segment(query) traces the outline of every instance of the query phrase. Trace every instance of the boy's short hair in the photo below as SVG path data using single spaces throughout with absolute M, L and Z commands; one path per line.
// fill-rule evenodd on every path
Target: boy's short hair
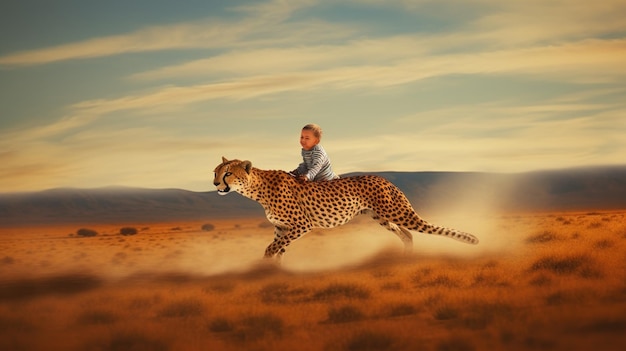
M 306 130 L 312 131 L 315 137 L 319 139 L 321 139 L 322 135 L 322 129 L 319 125 L 311 123 L 306 125 L 301 129 Z

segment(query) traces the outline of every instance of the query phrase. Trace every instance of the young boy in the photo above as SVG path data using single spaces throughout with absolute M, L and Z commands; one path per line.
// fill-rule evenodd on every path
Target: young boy
M 321 127 L 315 124 L 308 124 L 301 130 L 300 143 L 302 147 L 301 154 L 303 158 L 303 162 L 298 167 L 290 173 L 295 176 L 301 181 L 317 181 L 330 180 L 339 178 L 333 171 L 331 165 L 330 160 L 324 149 L 319 145 L 322 135 L 322 131 Z

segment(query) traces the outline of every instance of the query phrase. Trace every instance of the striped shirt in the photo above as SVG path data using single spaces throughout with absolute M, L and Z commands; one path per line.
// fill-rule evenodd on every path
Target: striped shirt
M 296 173 L 300 175 L 305 175 L 309 181 L 313 180 L 314 181 L 330 180 L 339 178 L 332 170 L 330 159 L 322 146 L 318 144 L 314 146 L 311 150 L 306 150 L 302 149 L 301 154 L 303 158 L 303 162 L 296 168 Z

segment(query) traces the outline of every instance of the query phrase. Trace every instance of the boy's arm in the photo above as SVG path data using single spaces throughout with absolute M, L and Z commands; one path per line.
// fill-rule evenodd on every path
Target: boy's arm
M 302 174 L 306 176 L 306 177 L 309 181 L 313 181 L 319 172 L 320 172 L 324 165 L 327 161 L 327 157 L 323 154 L 316 154 L 312 161 L 312 165 L 310 169 L 304 173 L 300 173 Z
M 304 163 L 300 163 L 298 167 L 290 173 L 292 173 L 296 175 L 303 175 L 307 173 L 307 168 L 305 163 L 303 162 Z

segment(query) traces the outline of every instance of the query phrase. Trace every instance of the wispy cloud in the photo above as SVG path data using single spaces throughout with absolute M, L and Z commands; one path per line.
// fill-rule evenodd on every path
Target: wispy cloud
M 212 22 L 207 24 L 199 23 L 149 27 L 130 33 L 120 35 L 89 39 L 84 41 L 66 44 L 52 47 L 19 52 L 0 57 L 0 66 L 21 66 L 45 64 L 59 61 L 92 58 L 131 53 L 161 50 L 206 47 L 217 47 L 225 45 L 237 35 L 237 31 L 228 31 L 219 23 Z
M 149 187 L 172 187 L 171 178 L 162 175 L 174 172 L 180 177 L 195 181 L 199 184 L 206 183 L 201 189 L 209 188 L 208 176 L 217 159 L 218 150 L 226 148 L 236 150 L 219 140 L 202 136 L 181 138 L 169 131 L 152 127 L 120 128 L 112 125 L 102 128 L 78 129 L 62 137 L 60 141 L 49 133 L 45 138 L 23 135 L 16 139 L 9 136 L 0 141 L 0 147 L 3 151 L 0 155 L 0 180 L 2 184 L 0 191 L 16 191 L 32 189 L 35 184 L 37 188 L 64 187 L 94 187 L 113 184 Z M 240 141 L 241 145 L 245 145 L 241 139 L 233 139 L 228 142 Z
M 332 3 L 305 0 L 290 2 L 276 0 L 235 7 L 231 11 L 242 13 L 243 17 L 230 20 L 210 17 L 190 23 L 146 27 L 130 33 L 89 39 L 84 41 L 14 53 L 0 57 L 0 66 L 16 66 L 35 65 L 67 60 L 101 57 L 129 53 L 196 48 L 245 48 L 278 45 L 306 46 L 341 38 L 345 40 L 359 32 L 359 27 L 353 23 L 351 27 L 337 23 L 324 22 L 314 19 L 307 19 L 291 23 L 290 19 L 298 12 L 318 6 L 332 6 Z M 474 0 L 470 4 L 482 7 L 481 15 L 463 15 L 450 10 L 448 15 L 453 15 L 465 22 L 463 30 L 452 33 L 445 30 L 424 43 L 440 48 L 456 46 L 466 48 L 479 43 L 475 50 L 492 50 L 504 47 L 526 47 L 534 45 L 549 45 L 624 32 L 626 28 L 623 18 L 626 6 L 622 0 L 608 0 L 592 3 L 580 0 L 505 2 L 494 0 Z M 373 6 L 397 6 L 405 10 L 418 12 L 433 1 L 376 1 L 365 2 Z M 468 1 L 446 0 L 450 8 L 468 6 Z M 204 63 L 224 63 L 218 59 L 195 62 L 188 65 Z M 266 55 L 275 56 L 281 52 L 277 48 L 267 50 Z M 239 57 L 236 52 L 222 58 Z M 360 43 L 376 45 L 376 41 Z M 306 55 L 307 47 L 299 52 Z M 293 61 L 303 57 L 295 56 Z M 286 53 L 294 53 L 294 49 Z
M 387 53 L 378 55 L 382 62 L 354 62 L 361 60 L 363 53 L 373 49 L 360 43 L 347 47 L 333 48 L 285 49 L 260 52 L 253 51 L 220 57 L 144 74 L 144 77 L 171 75 L 199 75 L 203 73 L 218 73 L 211 63 L 221 61 L 220 70 L 240 73 L 221 81 L 198 85 L 165 87 L 149 92 L 115 99 L 87 101 L 73 105 L 75 109 L 95 114 L 103 114 L 115 111 L 159 106 L 187 104 L 216 99 L 246 99 L 289 91 L 305 91 L 322 87 L 341 90 L 368 87 L 381 87 L 405 84 L 428 78 L 456 74 L 489 74 L 534 76 L 543 79 L 583 83 L 620 82 L 626 75 L 626 40 L 589 40 L 561 45 L 469 54 L 429 55 L 414 55 L 407 59 L 402 59 L 407 51 L 402 43 L 408 41 L 394 38 L 385 46 L 382 41 L 377 41 L 375 47 Z M 293 61 L 285 60 L 290 54 L 307 59 Z M 325 55 L 329 50 L 338 54 Z M 259 72 L 267 72 L 263 75 L 254 75 Z M 399 52 L 394 52 L 395 47 L 400 47 Z M 242 72 L 251 74 L 239 76 Z
M 387 134 L 382 133 L 375 138 L 346 139 L 326 141 L 327 149 L 332 151 L 331 157 L 341 172 L 357 171 L 365 169 L 405 171 L 424 170 L 517 172 L 530 170 L 569 167 L 585 164 L 612 164 L 624 156 L 623 151 L 613 146 L 626 141 L 623 137 L 619 140 L 598 136 L 604 129 L 614 127 L 619 121 L 614 116 L 604 121 L 596 120 L 600 114 L 562 120 L 545 118 L 545 113 L 540 114 L 543 118 L 528 116 L 502 116 L 498 118 L 481 116 L 489 112 L 488 107 L 482 106 L 473 110 L 469 105 L 450 111 L 431 111 L 428 117 L 445 116 L 448 121 L 432 127 L 416 128 L 414 123 L 406 124 Z M 452 113 L 469 117 L 451 120 L 447 117 Z
M 189 23 L 146 27 L 133 32 L 117 35 L 100 37 L 56 46 L 13 53 L 0 57 L 0 67 L 15 67 L 46 64 L 61 61 L 102 57 L 124 54 L 167 50 L 221 48 L 234 48 L 244 46 L 266 45 L 268 41 L 278 44 L 321 41 L 331 38 L 344 37 L 354 32 L 339 25 L 310 21 L 301 23 L 297 26 L 288 26 L 282 22 L 289 18 L 290 14 L 302 7 L 310 6 L 311 1 L 298 1 L 293 2 L 273 1 L 234 9 L 248 16 L 228 21 L 213 17 Z
M 364 0 L 368 4 L 386 8 L 394 6 L 403 10 L 419 14 L 425 11 L 432 13 L 431 5 L 438 4 L 438 15 L 453 18 L 459 21 L 467 21 L 463 31 L 496 47 L 517 46 L 521 45 L 559 43 L 565 40 L 578 40 L 623 32 L 626 27 L 623 16 L 626 11 L 626 3 L 621 0 L 606 0 L 595 2 L 583 0 L 553 0 L 549 1 L 539 0 L 517 1 L 478 0 Z M 362 4 L 362 0 L 354 1 Z
M 495 0 L 479 1 L 478 2 L 494 7 L 494 11 L 476 20 L 473 25 L 476 30 L 483 32 L 485 36 L 491 38 L 504 45 L 508 43 L 516 45 L 534 43 L 554 44 L 569 40 L 579 40 L 622 32 L 626 29 L 626 24 L 623 20 L 623 15 L 626 11 L 626 4 L 620 0 L 609 0 L 590 3 L 589 1 L 579 0 L 570 1 L 566 0 L 547 1 L 535 0 L 519 2 L 515 1 L 502 2 Z
M 277 74 L 287 72 L 310 71 L 317 71 L 335 67 L 367 65 L 372 64 L 385 65 L 404 58 L 422 56 L 430 50 L 427 45 L 429 41 L 415 36 L 391 36 L 386 38 L 354 40 L 334 45 L 320 45 L 277 47 L 231 51 L 204 59 L 187 62 L 180 65 L 169 66 L 150 71 L 135 74 L 130 78 L 141 79 L 157 79 L 177 77 L 239 77 L 243 76 Z

